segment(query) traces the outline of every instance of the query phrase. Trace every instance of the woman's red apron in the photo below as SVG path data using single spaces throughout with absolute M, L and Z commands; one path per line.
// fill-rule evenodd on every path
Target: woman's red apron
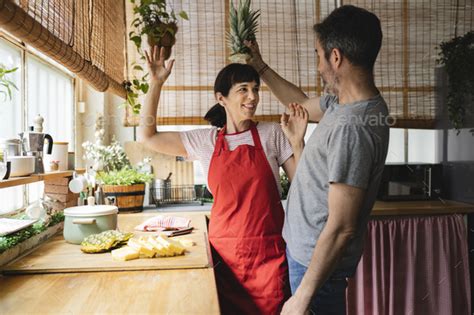
M 255 124 L 252 124 L 251 129 L 254 145 L 241 145 L 231 152 L 224 137 L 225 127 L 219 132 L 209 170 L 208 182 L 214 196 L 214 200 L 209 227 L 209 239 L 212 246 L 215 272 L 222 314 L 279 314 L 282 306 L 289 293 L 288 288 L 288 271 L 285 253 L 285 245 L 282 235 L 284 213 L 273 173 L 263 150 Z

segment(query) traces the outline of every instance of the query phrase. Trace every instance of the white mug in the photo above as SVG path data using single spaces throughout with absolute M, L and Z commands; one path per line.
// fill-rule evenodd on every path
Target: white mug
M 81 175 L 76 177 L 69 182 L 69 188 L 71 192 L 75 193 L 79 193 L 86 190 L 87 186 L 88 186 L 88 182 L 85 176 L 84 176 Z
M 42 206 L 40 202 L 36 202 L 33 204 L 28 206 L 25 211 L 26 215 L 31 219 L 32 219 L 36 220 L 44 217 L 46 213 L 46 211 Z

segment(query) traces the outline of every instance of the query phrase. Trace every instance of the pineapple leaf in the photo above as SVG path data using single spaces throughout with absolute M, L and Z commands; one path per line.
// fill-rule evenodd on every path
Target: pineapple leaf
M 249 50 L 242 41 L 247 40 L 255 40 L 255 34 L 257 31 L 259 25 L 258 20 L 260 16 L 260 10 L 252 11 L 251 8 L 251 0 L 239 0 L 236 8 L 232 0 L 229 12 L 229 22 L 230 28 L 226 35 L 228 47 L 230 48 L 232 55 L 249 53 Z

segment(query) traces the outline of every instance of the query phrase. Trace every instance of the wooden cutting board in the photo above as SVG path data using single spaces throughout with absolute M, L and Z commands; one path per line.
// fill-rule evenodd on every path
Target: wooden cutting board
M 46 242 L 31 253 L 11 263 L 3 268 L 3 273 L 8 274 L 45 273 L 68 272 L 111 271 L 149 270 L 172 269 L 206 268 L 210 266 L 209 249 L 205 216 L 201 214 L 191 214 L 187 215 L 175 214 L 191 219 L 191 225 L 196 229 L 190 234 L 176 237 L 172 239 L 184 238 L 193 240 L 197 245 L 188 248 L 184 256 L 160 258 L 143 258 L 127 261 L 117 261 L 112 259 L 111 253 L 85 254 L 80 250 L 80 246 L 66 243 L 61 233 Z M 157 235 L 152 232 L 137 232 L 133 230 L 134 227 L 148 218 L 159 214 L 120 214 L 118 220 L 119 230 L 123 232 L 133 232 L 135 236 L 146 235 Z

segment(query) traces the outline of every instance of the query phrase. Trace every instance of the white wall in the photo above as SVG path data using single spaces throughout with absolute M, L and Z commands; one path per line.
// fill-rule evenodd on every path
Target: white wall
M 111 141 L 113 137 L 119 142 L 123 145 L 125 142 L 134 140 L 134 127 L 125 127 L 123 123 L 125 119 L 125 107 L 123 106 L 124 100 L 120 97 L 114 94 L 110 93 L 105 93 L 105 107 L 106 130 L 107 140 Z
M 75 168 L 85 168 L 85 163 L 82 157 L 83 156 L 82 143 L 88 141 L 94 141 L 95 125 L 96 119 L 100 113 L 104 114 L 104 93 L 99 92 L 80 79 L 77 79 L 78 96 L 77 101 L 85 103 L 85 113 L 79 113 L 76 105 L 76 136 L 75 159 Z

